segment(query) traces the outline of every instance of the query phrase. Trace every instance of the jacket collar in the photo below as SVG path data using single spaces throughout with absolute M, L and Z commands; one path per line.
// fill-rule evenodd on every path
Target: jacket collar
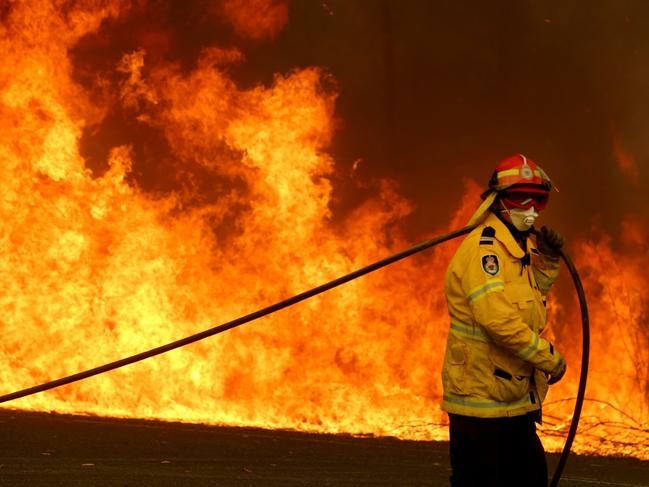
M 525 253 L 515 239 L 505 224 L 494 214 L 490 212 L 485 220 L 484 219 L 483 225 L 492 227 L 495 231 L 495 238 L 504 245 L 510 254 L 515 258 L 520 259 L 524 257 Z M 534 246 L 529 238 L 527 239 L 528 249 L 533 248 Z

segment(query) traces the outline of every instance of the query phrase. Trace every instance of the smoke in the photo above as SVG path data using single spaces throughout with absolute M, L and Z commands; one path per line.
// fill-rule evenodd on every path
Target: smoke
M 642 139 L 647 127 L 642 112 L 647 96 L 643 87 L 649 77 L 642 53 L 649 49 L 649 38 L 640 25 L 644 7 L 642 2 L 620 2 L 583 11 L 576 1 L 544 6 L 531 2 L 506 2 L 496 9 L 474 1 L 457 5 L 450 3 L 375 1 L 292 2 L 288 11 L 286 2 L 255 2 L 255 9 L 272 13 L 269 27 L 249 29 L 240 19 L 249 18 L 238 6 L 254 4 L 231 1 L 215 3 L 196 1 L 179 8 L 172 2 L 146 2 L 132 8 L 128 15 L 106 20 L 98 31 L 81 39 L 71 51 L 76 80 L 97 97 L 111 100 L 120 81 L 114 69 L 123 55 L 141 49 L 147 54 L 144 72 L 161 63 L 176 63 L 181 70 L 192 70 L 205 47 L 236 48 L 241 58 L 226 69 L 240 87 L 271 83 L 275 72 L 287 73 L 296 67 L 321 66 L 334 76 L 341 90 L 336 109 L 340 124 L 330 151 L 336 163 L 333 215 L 342 217 L 363 201 L 363 191 L 356 183 L 374 178 L 390 178 L 398 182 L 400 192 L 417 206 L 407 222 L 412 238 L 447 222 L 447 213 L 462 193 L 462 180 L 468 177 L 485 184 L 496 161 L 513 153 L 522 152 L 545 168 L 562 192 L 555 194 L 546 219 L 570 237 L 589 232 L 594 223 L 615 234 L 630 209 L 646 220 L 648 204 L 647 149 Z M 139 140 L 134 146 L 141 185 L 152 190 L 170 191 L 175 183 L 155 178 L 152 160 L 171 165 L 168 146 L 157 130 L 130 123 L 121 105 L 111 103 L 105 116 L 85 129 L 81 144 L 88 166 L 98 173 L 104 170 L 109 147 Z M 356 163 L 355 179 L 348 177 Z M 237 184 L 231 177 L 222 184 Z

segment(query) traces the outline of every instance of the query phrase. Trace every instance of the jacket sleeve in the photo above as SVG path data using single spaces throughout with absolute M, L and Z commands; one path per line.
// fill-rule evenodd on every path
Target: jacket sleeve
M 551 287 L 557 278 L 559 273 L 560 261 L 559 257 L 553 258 L 539 252 L 540 253 L 534 255 L 532 261 L 532 267 L 535 279 L 541 293 L 545 296 L 549 291 Z
M 503 277 L 504 273 L 503 266 L 509 264 L 510 257 L 504 255 L 494 247 L 478 248 L 468 257 L 461 280 L 462 289 L 469 303 L 476 323 L 482 327 L 491 341 L 537 368 L 546 372 L 551 372 L 558 363 L 559 358 L 551 344 L 536 333 L 525 323 L 517 310 L 516 306 L 508 296 L 515 296 L 518 291 L 513 283 L 506 293 L 506 284 Z

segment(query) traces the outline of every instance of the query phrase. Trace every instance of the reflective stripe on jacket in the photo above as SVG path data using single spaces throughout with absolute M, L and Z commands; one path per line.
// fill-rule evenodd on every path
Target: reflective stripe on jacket
M 443 366 L 442 379 L 444 388 L 443 409 L 450 413 L 480 417 L 494 417 L 513 416 L 539 409 L 548 387 L 546 375 L 537 371 L 551 372 L 560 360 L 550 343 L 539 336 L 546 323 L 545 296 L 558 274 L 559 262 L 538 252 L 530 238 L 526 245 L 531 257 L 526 255 L 503 222 L 490 213 L 484 222 L 471 232 L 460 245 L 448 268 L 445 283 L 445 290 L 451 322 Z

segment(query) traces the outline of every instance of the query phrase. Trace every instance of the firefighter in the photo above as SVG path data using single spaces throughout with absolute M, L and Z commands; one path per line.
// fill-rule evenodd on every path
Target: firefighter
M 478 486 L 483 487 L 547 487 L 548 476 L 544 450 L 536 432 L 535 422 L 541 422 L 541 406 L 549 385 L 561 380 L 567 365 L 555 347 L 540 335 L 546 323 L 546 295 L 558 275 L 560 250 L 565 240 L 561 235 L 545 226 L 533 236 L 533 226 L 539 214 L 547 205 L 552 183 L 541 168 L 523 155 L 516 155 L 499 162 L 489 182 L 489 188 L 482 196 L 483 202 L 469 223 L 479 223 L 460 245 L 448 268 L 445 280 L 445 291 L 450 317 L 450 327 L 445 354 L 442 376 L 444 390 L 443 409 L 449 414 L 450 432 L 451 486 L 456 487 Z

